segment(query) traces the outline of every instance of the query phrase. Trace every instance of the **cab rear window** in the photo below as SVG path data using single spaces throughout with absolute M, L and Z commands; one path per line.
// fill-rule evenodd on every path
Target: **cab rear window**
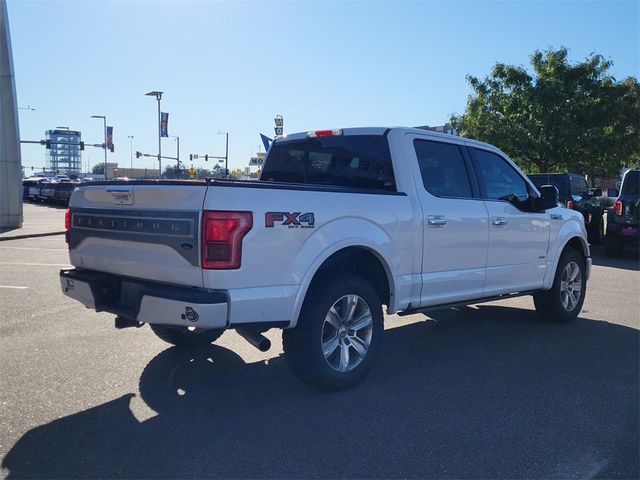
M 337 135 L 333 136 L 312 138 L 303 140 L 279 141 L 271 147 L 261 175 L 261 181 L 341 186 L 346 187 L 396 191 L 396 186 L 387 138 L 379 135 L 367 135 L 347 136 Z

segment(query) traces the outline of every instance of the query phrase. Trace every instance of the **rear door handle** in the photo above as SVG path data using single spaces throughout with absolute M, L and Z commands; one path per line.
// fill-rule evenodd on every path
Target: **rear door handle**
M 440 215 L 431 215 L 427 217 L 427 220 L 428 226 L 433 227 L 444 227 L 446 224 L 446 219 L 444 216 Z
M 505 226 L 508 222 L 505 218 L 495 217 L 492 220 L 492 224 L 495 226 Z

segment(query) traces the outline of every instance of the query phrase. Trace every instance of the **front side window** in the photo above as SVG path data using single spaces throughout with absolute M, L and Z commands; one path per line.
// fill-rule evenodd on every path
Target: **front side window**
M 441 197 L 472 198 L 472 193 L 469 178 L 461 150 L 457 145 L 424 140 L 414 140 L 414 146 L 416 153 L 423 183 L 426 190 L 433 195 Z
M 527 186 L 526 182 L 508 162 L 497 154 L 483 150 L 472 148 L 470 150 L 473 162 L 484 198 L 492 200 L 502 200 L 511 201 L 515 198 L 520 201 L 525 201 L 529 198 Z
M 396 191 L 392 162 L 386 137 L 379 135 L 336 135 L 334 136 L 310 138 L 302 140 L 280 141 L 272 146 L 267 157 L 261 177 L 261 181 L 298 183 Z

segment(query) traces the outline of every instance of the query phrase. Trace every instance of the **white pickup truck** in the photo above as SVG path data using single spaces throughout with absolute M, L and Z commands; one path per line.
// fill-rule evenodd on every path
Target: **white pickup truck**
M 569 322 L 580 313 L 592 262 L 582 215 L 557 205 L 557 190 L 549 185 L 538 190 L 508 157 L 494 146 L 472 140 L 410 128 L 353 128 L 300 133 L 277 138 L 268 152 L 259 181 L 150 181 L 106 182 L 84 185 L 73 193 L 66 219 L 70 260 L 75 269 L 60 271 L 62 292 L 93 310 L 115 313 L 117 328 L 148 324 L 156 335 L 175 346 L 195 346 L 213 343 L 225 329 L 234 329 L 259 349 L 269 348 L 262 331 L 282 327 L 285 356 L 293 372 L 306 383 L 332 389 L 346 388 L 360 381 L 370 369 L 383 340 L 383 304 L 388 312 L 405 314 L 520 295 L 532 295 L 538 313 L 552 321 Z

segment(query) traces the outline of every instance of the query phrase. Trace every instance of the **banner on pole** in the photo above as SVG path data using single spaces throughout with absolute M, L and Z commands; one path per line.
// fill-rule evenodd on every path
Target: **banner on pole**
M 161 112 L 161 137 L 168 137 L 168 115 L 170 115 L 166 112 Z
M 267 150 L 268 152 L 271 143 L 272 141 L 272 139 L 262 134 L 260 134 L 261 139 L 263 143 L 266 152 Z
M 110 150 L 112 152 L 114 152 L 113 135 L 113 126 L 107 126 L 107 143 L 106 148 Z

